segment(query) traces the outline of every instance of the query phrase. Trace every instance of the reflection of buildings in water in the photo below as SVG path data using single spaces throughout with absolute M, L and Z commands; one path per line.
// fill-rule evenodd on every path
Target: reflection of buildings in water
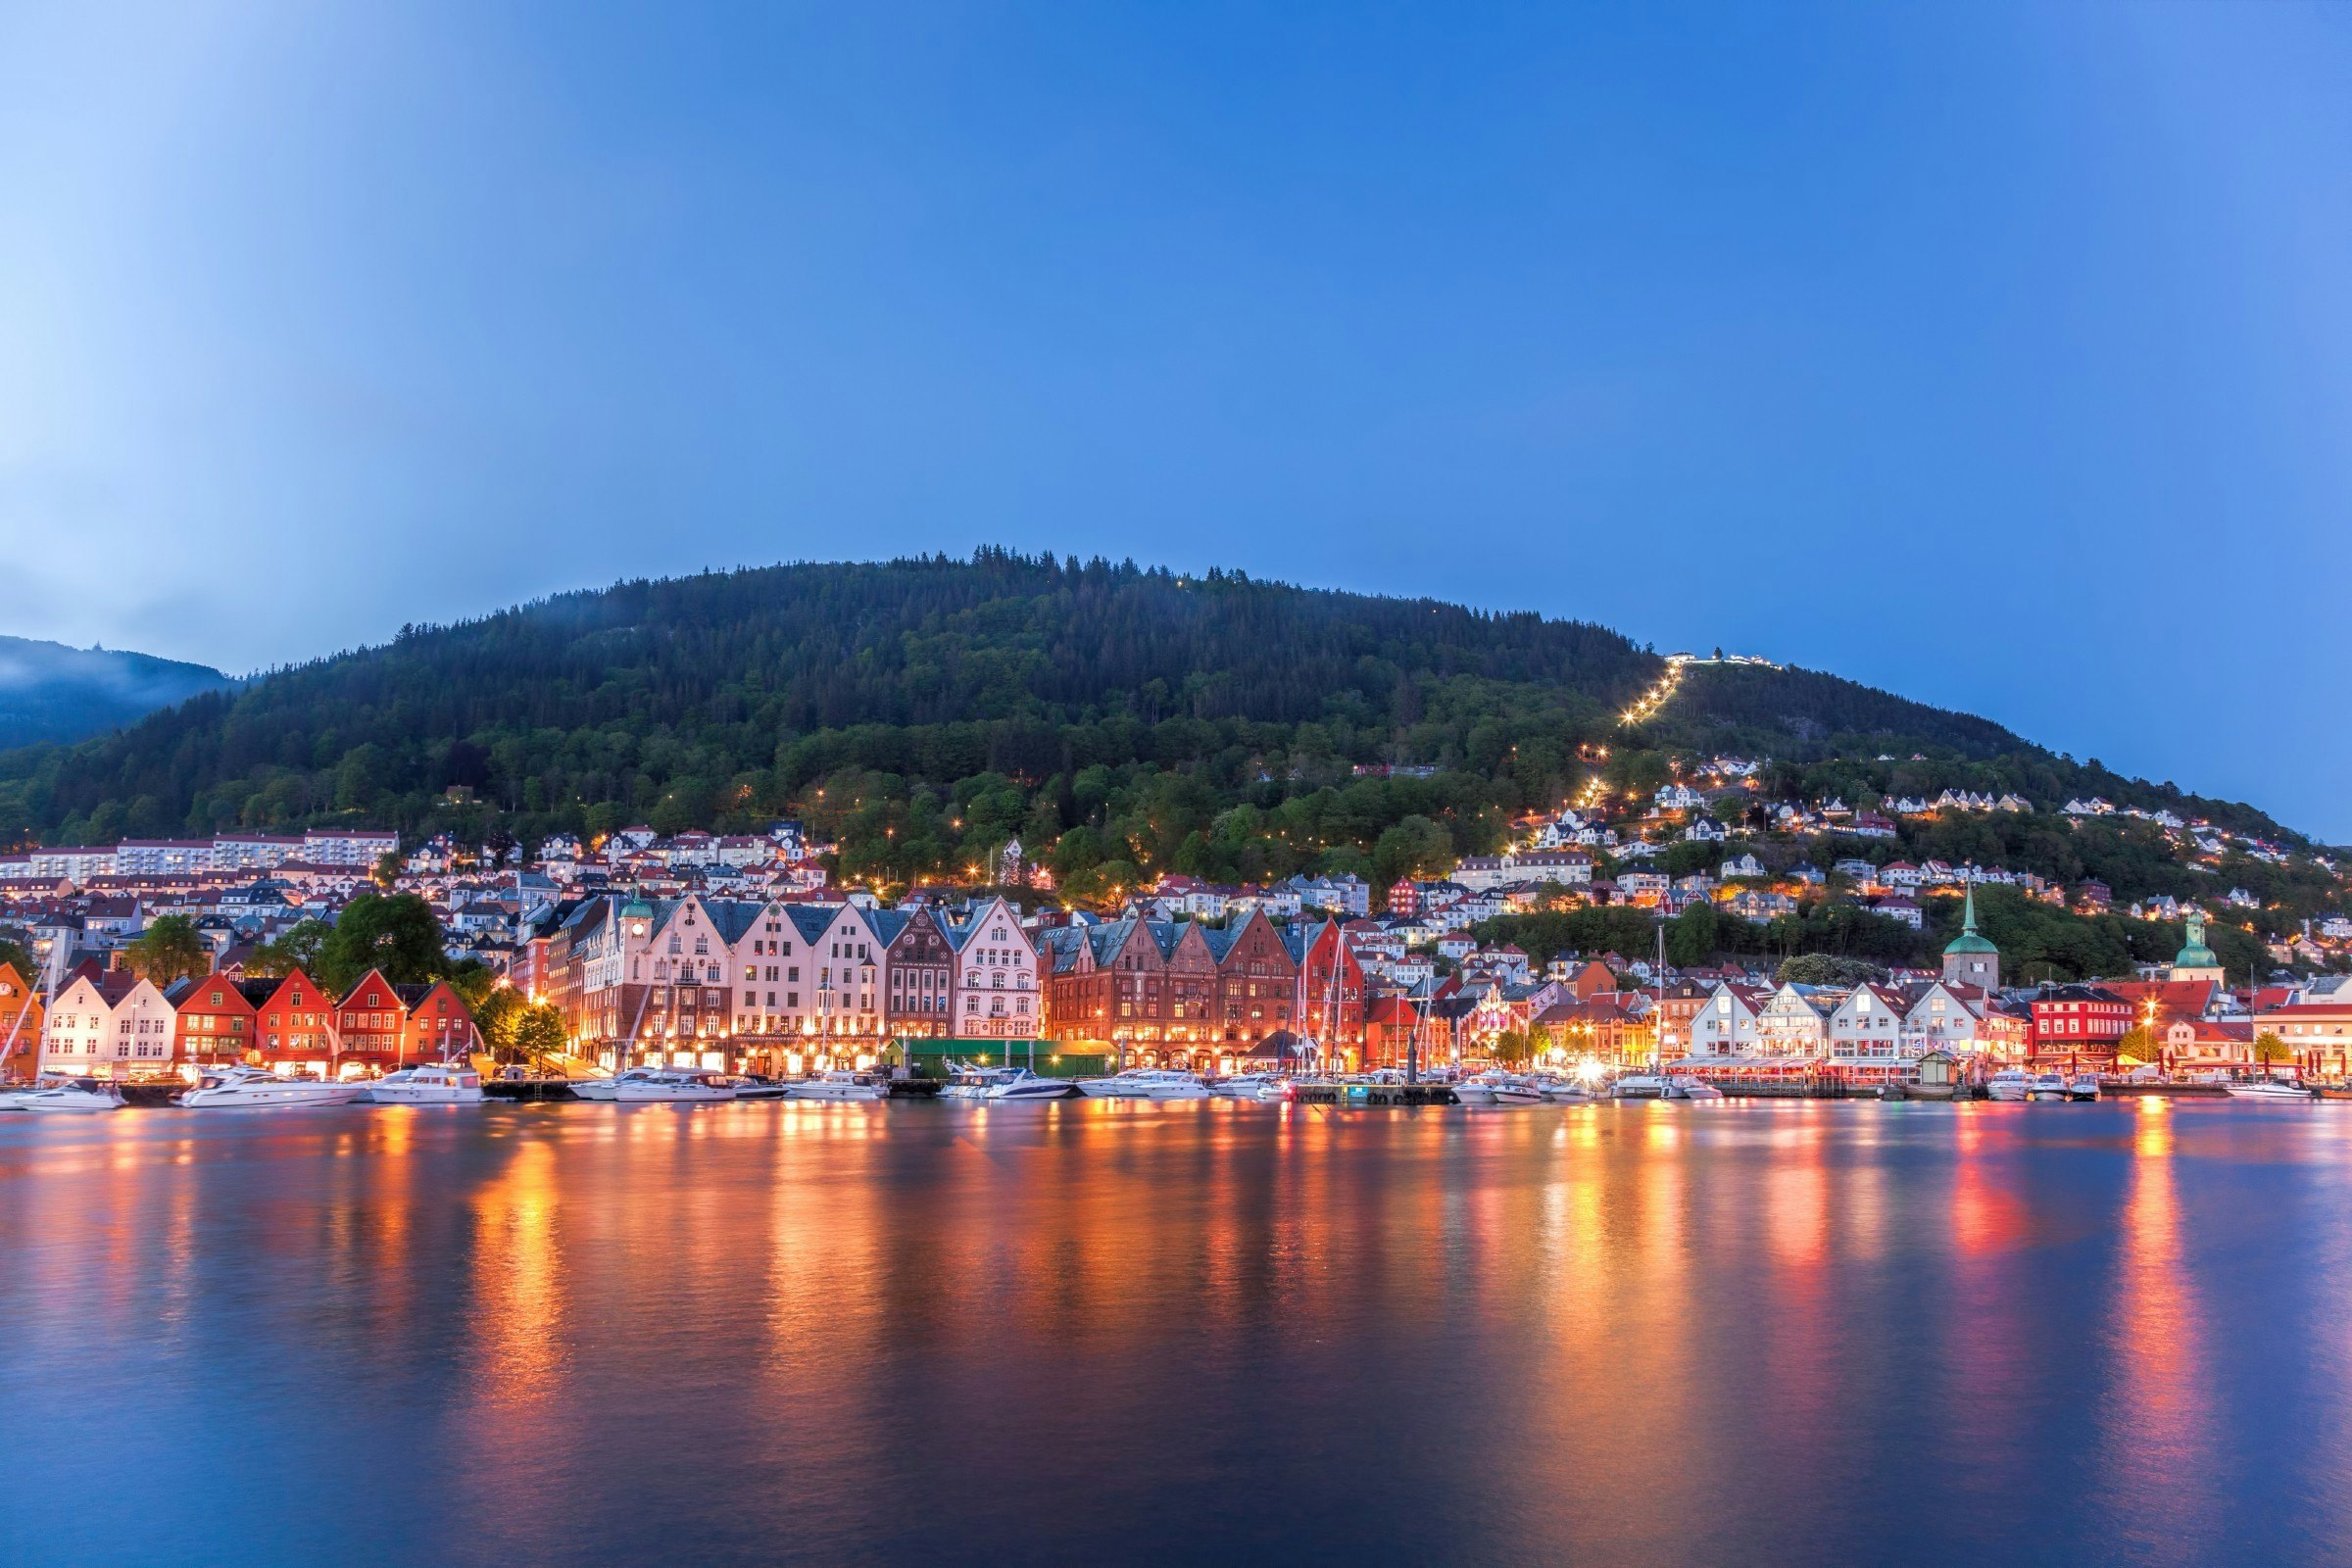
M 2030 1234 L 2026 1205 L 1997 1163 L 2020 1130 L 2008 1107 L 1963 1102 L 1952 1107 L 1952 1167 L 1947 1246 L 1940 1250 L 1950 1270 L 1943 1310 L 1921 1339 L 1939 1348 L 1927 1361 L 1946 1434 L 1943 1450 L 1953 1482 L 1985 1508 L 2006 1507 L 2028 1480 L 2031 1448 L 2022 1425 L 2034 1404 L 2031 1359 L 2018 1351 L 2034 1327 L 2019 1314 L 2024 1293 L 2015 1274 Z M 1948 1219 L 1923 1199 L 1918 1221 L 1931 1227 Z
M 2210 1480 L 2217 1468 L 2212 1395 L 2205 1376 L 2206 1335 L 2202 1307 L 2185 1259 L 2176 1182 L 2174 1110 L 2162 1097 L 2144 1097 L 2135 1107 L 2131 1187 L 2120 1218 L 2116 1300 L 2107 1334 L 2109 1380 L 2098 1422 L 2102 1432 L 2100 1474 L 2106 1489 L 2132 1501 L 2116 1522 L 2138 1561 L 2201 1561 L 2210 1554 L 2210 1531 L 2221 1510 Z

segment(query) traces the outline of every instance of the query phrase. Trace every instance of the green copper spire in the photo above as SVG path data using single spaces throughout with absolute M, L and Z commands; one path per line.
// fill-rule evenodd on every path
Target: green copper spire
M 1946 955 L 1983 954 L 1993 954 L 1998 951 L 1993 944 L 1978 932 L 1974 906 L 1973 886 L 1972 882 L 1966 889 L 1963 931 L 1944 951 Z

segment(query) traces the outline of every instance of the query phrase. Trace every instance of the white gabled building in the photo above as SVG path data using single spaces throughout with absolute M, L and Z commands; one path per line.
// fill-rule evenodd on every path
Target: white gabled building
M 1758 1014 L 1756 1026 L 1760 1049 L 1767 1054 L 1786 1056 L 1820 1055 L 1826 1054 L 1829 1040 L 1829 1020 L 1813 987 L 1789 983 L 1782 985 Z
M 1990 995 L 1980 987 L 1958 981 L 1938 980 L 1930 983 L 1919 991 L 1904 1018 L 1906 1035 L 1914 1047 L 1910 1054 L 1917 1054 L 1938 1048 L 1964 1055 L 1984 1050 L 1984 1013 Z
M 176 1014 L 169 1001 L 149 981 L 116 969 L 96 976 L 78 972 L 52 1003 L 45 1018 L 38 1072 L 111 1079 L 168 1073 L 173 1062 Z
M 1037 952 L 1014 909 L 1000 896 L 978 906 L 964 923 L 948 925 L 948 936 L 956 956 L 951 1031 L 957 1038 L 1041 1039 L 1046 1021 Z
M 1690 1021 L 1689 1054 L 1695 1056 L 1765 1054 L 1757 1020 L 1768 1000 L 1759 988 L 1720 981 Z
M 1883 982 L 1867 982 L 1857 986 L 1829 1015 L 1830 1055 L 1838 1060 L 1886 1059 L 1918 1053 L 1905 1050 L 1908 1002 L 1899 989 Z

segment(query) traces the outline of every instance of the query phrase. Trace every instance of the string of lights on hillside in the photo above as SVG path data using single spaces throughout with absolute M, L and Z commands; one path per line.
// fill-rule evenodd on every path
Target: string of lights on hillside
M 1667 657 L 1665 671 L 1654 685 L 1640 696 L 1621 715 L 1621 722 L 1630 727 L 1646 722 L 1658 713 L 1679 688 L 1690 656 L 1678 654 Z

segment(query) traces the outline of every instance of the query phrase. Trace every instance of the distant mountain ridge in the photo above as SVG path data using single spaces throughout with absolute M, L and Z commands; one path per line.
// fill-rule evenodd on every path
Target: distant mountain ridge
M 71 742 L 113 729 L 206 692 L 225 691 L 234 683 L 223 673 L 208 666 L 130 652 L 73 648 L 63 644 L 0 635 L 0 747 L 15 747 L 42 741 Z
M 2284 833 L 2257 811 L 2072 762 L 1985 719 L 1932 708 L 1816 671 L 1723 667 L 1694 670 L 1665 713 L 1629 736 L 1616 716 L 1666 665 L 1617 632 L 1591 623 L 1278 584 L 1220 569 L 1201 574 L 982 549 L 972 559 L 784 564 L 569 593 L 458 625 L 405 628 L 398 639 L 198 696 L 120 732 L 59 751 L 0 754 L 0 838 L 72 841 L 364 821 L 413 832 L 599 833 L 629 822 L 742 830 L 782 813 L 822 816 L 876 875 L 959 866 L 987 838 L 1116 831 L 1105 863 L 1169 866 L 1192 836 L 1189 863 L 1251 873 L 1260 859 L 1238 847 L 1250 832 L 1291 835 L 1271 863 L 1345 863 L 1404 817 L 1440 820 L 1464 851 L 1494 843 L 1512 814 L 1553 808 L 1587 782 L 1645 791 L 1680 755 L 1730 749 L 1826 772 L 1810 783 L 1851 790 L 2016 789 L 2048 805 L 2091 793 Z M 1393 762 L 1435 768 L 1427 783 L 1363 777 Z M 1295 800 L 1332 790 L 1309 823 Z

